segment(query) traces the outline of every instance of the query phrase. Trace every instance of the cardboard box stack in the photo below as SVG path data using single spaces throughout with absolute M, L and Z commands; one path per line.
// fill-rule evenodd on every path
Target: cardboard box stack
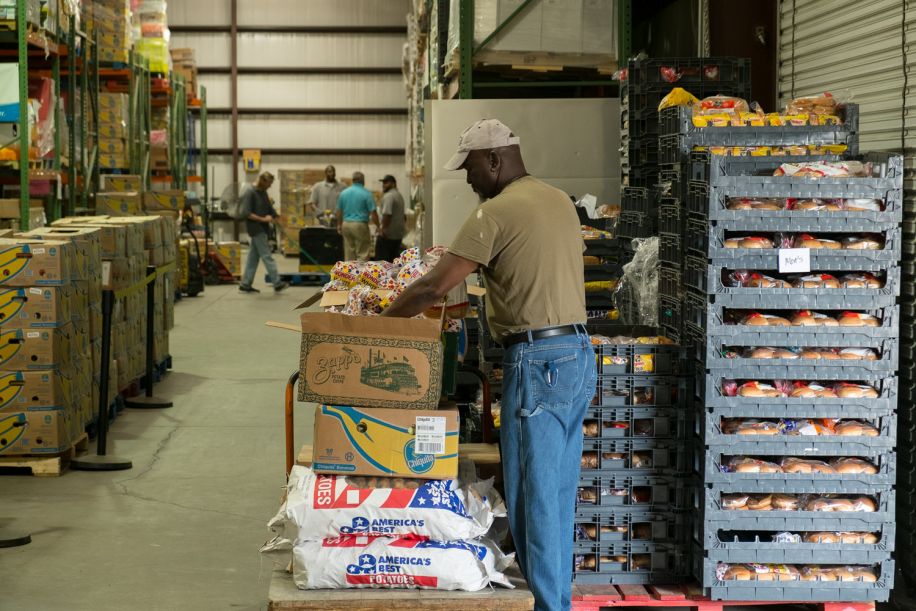
M 99 61 L 103 64 L 125 64 L 129 62 L 130 49 L 132 45 L 130 26 L 130 9 L 128 0 L 83 0 L 83 19 L 88 33 L 94 33 L 98 48 Z
M 20 238 L 1 238 L 0 243 L 0 263 L 4 280 L 0 286 L 0 433 L 0 455 L 57 453 L 69 449 L 83 431 L 92 413 L 89 379 L 91 355 L 88 330 L 88 296 L 86 292 L 86 267 L 71 241 L 35 240 Z
M 283 235 L 280 246 L 286 256 L 299 256 L 299 230 L 304 227 L 317 225 L 317 221 L 313 214 L 307 214 L 306 204 L 309 200 L 312 186 L 316 183 L 324 180 L 324 169 L 307 169 L 303 170 L 279 170 L 279 176 L 281 193 L 279 211 L 283 220 Z
M 8 199 L 0 199 L 0 228 L 18 230 L 20 227 L 20 222 L 21 212 L 19 199 L 12 198 Z M 47 219 L 45 211 L 43 207 L 33 205 L 29 210 L 29 218 L 28 227 L 31 229 L 45 225 Z
M 87 227 L 99 229 L 101 237 L 101 280 L 103 289 L 111 289 L 117 293 L 112 315 L 111 352 L 116 371 L 116 389 L 123 390 L 143 375 L 145 369 L 146 341 L 146 290 L 144 281 L 148 265 L 159 266 L 161 273 L 156 279 L 156 295 L 154 317 L 154 350 L 160 363 L 169 356 L 168 332 L 174 325 L 174 292 L 176 272 L 167 268 L 174 265 L 177 255 L 177 229 L 168 216 L 101 217 L 74 217 L 55 222 L 54 227 Z
M 218 243 L 208 242 L 208 252 L 216 257 L 229 273 L 236 277 L 241 277 L 242 271 L 241 243 L 232 241 L 234 242 L 220 242 Z
M 185 77 L 188 99 L 196 99 L 198 90 L 197 81 L 197 66 L 195 56 L 194 48 L 175 48 L 170 50 L 173 65 L 171 73 Z
M 125 93 L 112 93 L 104 92 L 99 94 L 98 138 L 99 156 L 99 167 L 103 170 L 127 170 L 130 166 L 128 142 L 129 130 L 129 96 Z

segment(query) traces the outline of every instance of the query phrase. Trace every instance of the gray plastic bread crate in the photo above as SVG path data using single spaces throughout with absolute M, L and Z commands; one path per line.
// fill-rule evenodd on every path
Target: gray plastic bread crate
M 810 327 L 800 326 L 759 326 L 736 324 L 731 324 L 724 318 L 723 306 L 708 304 L 706 321 L 705 335 L 711 337 L 731 338 L 741 342 L 741 345 L 753 345 L 745 342 L 755 342 L 761 346 L 855 346 L 850 343 L 832 343 L 837 341 L 850 342 L 857 340 L 868 342 L 879 339 L 897 338 L 902 330 L 899 324 L 899 306 L 887 307 L 866 311 L 880 319 L 881 325 L 877 327 L 829 326 Z
M 761 481 L 755 483 L 743 482 L 737 484 L 721 483 L 706 485 L 694 505 L 694 511 L 703 518 L 704 526 L 742 521 L 744 530 L 803 532 L 871 532 L 873 526 L 895 522 L 896 495 L 892 486 L 868 486 L 855 482 L 803 482 Z M 832 495 L 836 498 L 848 498 L 869 497 L 876 505 L 876 512 L 850 511 L 840 512 L 797 510 L 744 510 L 726 509 L 722 507 L 722 496 L 733 494 L 750 495 L 784 494 L 798 497 Z
M 693 534 L 689 521 L 690 515 L 682 511 L 649 511 L 627 508 L 593 508 L 581 507 L 576 510 L 575 521 L 576 528 L 575 533 L 577 540 L 589 541 L 601 544 L 606 543 L 638 542 L 667 543 L 688 542 Z
M 884 248 L 879 250 L 830 249 L 824 248 L 810 249 L 810 268 L 812 272 L 821 271 L 881 271 L 898 264 L 901 257 L 901 231 L 897 228 L 886 231 L 883 236 L 885 241 Z M 724 247 L 725 233 L 721 225 L 709 228 L 707 257 L 715 264 L 727 266 L 733 269 L 779 270 L 780 248 L 765 249 L 728 248 Z
M 719 558 L 697 558 L 696 578 L 702 582 L 706 594 L 711 600 L 758 601 L 837 602 L 883 602 L 888 600 L 894 583 L 894 561 L 889 559 L 882 561 L 877 566 L 878 577 L 876 582 L 827 580 L 811 581 L 720 580 L 717 576 Z
M 815 448 L 817 452 L 806 452 L 797 457 L 814 459 L 827 456 L 850 456 L 862 458 L 870 461 L 879 469 L 877 474 L 840 474 L 756 473 L 734 473 L 725 471 L 727 462 L 724 457 L 743 457 L 748 456 L 777 463 L 784 457 L 795 456 L 802 448 L 791 449 L 790 444 L 773 441 L 768 448 L 763 441 L 759 443 L 736 444 L 732 447 L 713 446 L 695 451 L 695 471 L 703 473 L 705 483 L 724 483 L 739 484 L 743 482 L 757 483 L 761 481 L 786 483 L 799 481 L 810 482 L 815 485 L 827 482 L 842 481 L 847 484 L 858 483 L 864 486 L 888 484 L 893 486 L 897 473 L 896 454 L 887 448 L 869 448 L 867 443 L 846 442 L 841 448 L 841 443 L 820 445 L 816 442 L 811 443 L 810 449 Z M 772 451 L 782 445 L 782 451 Z
M 772 537 L 775 533 L 762 534 L 744 531 L 738 527 L 715 531 L 705 530 L 703 541 L 707 557 L 722 562 L 735 563 L 790 564 L 866 565 L 879 563 L 890 558 L 895 546 L 895 524 L 882 524 L 879 529 L 869 533 L 878 537 L 877 543 L 815 543 L 801 542 L 795 543 L 773 542 Z
M 762 329 L 765 337 L 767 332 L 773 330 L 774 337 L 780 333 L 790 334 L 795 330 L 800 329 L 802 333 L 794 333 L 803 340 L 805 335 L 815 333 L 827 335 L 834 334 L 852 329 L 868 329 L 871 333 L 860 334 L 864 337 L 894 337 L 902 330 L 904 337 L 906 327 L 898 328 L 896 313 L 899 306 L 888 306 L 871 310 L 856 310 L 860 313 L 867 313 L 878 318 L 882 322 L 880 327 L 822 326 L 782 326 L 727 324 L 726 313 L 733 309 L 720 303 L 709 303 L 706 296 L 698 295 L 691 290 L 686 293 L 683 319 L 688 323 L 705 330 L 707 335 L 713 336 L 724 334 L 720 327 L 734 327 Z M 791 312 L 785 312 L 769 305 L 765 298 L 761 297 L 760 310 L 767 312 L 779 312 L 781 316 L 791 317 Z M 844 311 L 842 305 L 831 308 L 821 308 L 816 311 L 836 317 Z M 790 343 L 770 344 L 759 344 L 771 346 L 809 346 L 805 343 Z M 743 309 L 738 309 L 738 315 L 742 313 Z M 726 332 L 733 330 L 727 328 Z
M 762 157 L 752 156 L 730 156 L 714 155 L 707 151 L 692 151 L 689 156 L 689 173 L 685 178 L 689 181 L 708 182 L 710 177 L 709 165 L 714 162 L 724 166 L 725 173 L 729 175 L 770 175 L 783 164 L 841 161 L 843 155 L 813 155 L 783 156 L 779 155 Z
M 720 92 L 724 95 L 743 95 L 731 89 L 747 92 L 749 98 L 751 78 L 751 60 L 747 58 L 722 57 L 671 57 L 630 59 L 628 66 L 628 77 L 627 86 L 642 89 L 657 86 L 664 96 L 674 87 L 682 87 L 702 97 L 712 91 Z
M 892 265 L 882 274 L 877 275 L 883 282 L 883 286 L 877 289 L 865 288 L 765 288 L 726 286 L 722 280 L 737 269 L 730 266 L 709 265 L 706 259 L 695 256 L 686 256 L 684 267 L 684 285 L 698 294 L 705 294 L 722 306 L 739 309 L 771 308 L 776 309 L 836 309 L 843 308 L 851 310 L 893 306 L 901 292 L 900 269 Z M 779 277 L 779 273 L 774 270 L 755 270 L 762 274 Z
M 600 375 L 596 385 L 596 394 L 592 402 L 593 407 L 623 407 L 627 406 L 656 407 L 686 407 L 688 399 L 688 378 L 684 376 L 658 375 Z
M 793 543 L 741 542 L 735 541 L 730 543 L 716 542 L 714 546 L 706 550 L 707 558 L 720 562 L 740 564 L 751 563 L 767 564 L 830 565 L 872 565 L 891 559 L 893 545 L 888 549 L 885 544 L 839 544 Z
M 594 421 L 598 427 L 598 434 L 593 436 L 586 435 L 585 439 L 593 438 L 616 439 L 628 438 L 645 439 L 685 439 L 689 432 L 687 411 L 681 408 L 669 407 L 590 407 L 585 418 L 585 426 Z
M 827 398 L 755 397 L 727 396 L 721 387 L 726 380 L 739 382 L 748 379 L 772 384 L 772 380 L 761 380 L 757 378 L 739 378 L 736 371 L 716 371 L 700 375 L 696 387 L 697 393 L 703 393 L 700 397 L 705 401 L 706 407 L 723 407 L 749 405 L 822 406 L 859 406 L 869 409 L 895 409 L 898 397 L 898 378 L 894 376 L 875 378 L 863 376 L 854 381 L 871 385 L 879 392 L 879 398 Z M 792 379 L 810 379 L 800 373 Z M 823 374 L 818 373 L 815 379 L 820 378 Z
M 626 438 L 584 438 L 583 443 L 583 462 L 580 471 L 583 477 L 607 471 L 639 472 L 663 474 L 689 473 L 691 468 L 688 446 L 685 440 Z M 598 466 L 594 468 L 585 466 L 586 456 L 594 456 Z
M 785 455 L 800 455 L 797 449 L 793 450 L 787 448 L 808 448 L 812 441 L 817 442 L 817 447 L 829 446 L 833 441 L 869 443 L 873 440 L 882 438 L 889 441 L 882 442 L 885 448 L 894 447 L 893 439 L 897 434 L 897 415 L 892 409 L 880 410 L 869 409 L 858 406 L 853 407 L 839 406 L 828 408 L 805 406 L 800 407 L 774 406 L 769 407 L 753 406 L 749 408 L 741 407 L 700 408 L 701 412 L 695 420 L 697 436 L 710 446 L 722 446 L 747 442 L 754 443 L 758 440 L 769 442 L 776 440 L 783 442 L 787 449 Z M 877 428 L 882 436 L 878 438 L 870 437 L 827 435 L 812 436 L 800 435 L 747 435 L 727 434 L 722 431 L 722 419 L 743 418 L 775 422 L 782 420 L 794 420 L 826 418 L 865 420 Z
M 681 150 L 685 156 L 696 146 L 773 146 L 823 144 L 847 144 L 847 154 L 854 155 L 858 150 L 859 108 L 857 104 L 847 104 L 839 107 L 839 116 L 842 121 L 842 125 L 807 126 L 717 127 L 696 127 L 693 123 L 693 108 L 681 106 L 664 109 L 659 112 L 660 137 L 678 136 Z
M 854 341 L 855 346 L 827 346 L 827 348 L 870 348 L 876 351 L 879 355 L 877 360 L 858 359 L 851 360 L 841 359 L 779 359 L 738 357 L 732 358 L 724 356 L 724 352 L 738 349 L 759 347 L 756 343 L 746 346 L 736 342 L 723 342 L 716 337 L 704 342 L 704 351 L 697 355 L 707 370 L 732 369 L 736 366 L 750 365 L 755 366 L 764 378 L 779 379 L 788 379 L 800 371 L 805 375 L 815 375 L 813 371 L 824 372 L 816 375 L 826 375 L 831 379 L 853 379 L 865 370 L 871 375 L 883 374 L 893 374 L 900 365 L 898 339 L 888 339 L 876 340 L 870 345 L 862 345 L 861 341 Z
M 580 584 L 604 585 L 619 584 L 674 584 L 684 580 L 689 570 L 680 546 L 669 544 L 641 543 L 621 543 L 614 545 L 601 545 L 578 542 L 574 544 L 575 562 L 592 556 L 598 564 L 595 570 L 583 569 L 573 571 L 573 582 Z M 613 562 L 618 558 L 625 559 L 625 562 Z
M 644 474 L 636 472 L 617 471 L 600 473 L 580 474 L 577 489 L 577 511 L 590 511 L 594 509 L 622 510 L 629 509 L 648 511 L 686 510 L 691 508 L 691 492 L 694 487 L 692 479 L 680 476 Z
M 601 344 L 594 346 L 596 354 L 599 375 L 671 375 L 680 373 L 683 369 L 684 351 L 680 346 L 660 344 Z M 597 334 L 606 335 L 610 334 L 623 335 L 629 331 L 615 332 L 613 327 L 603 328 L 599 326 L 589 325 L 589 332 L 593 335 Z M 638 333 L 643 336 L 654 336 L 658 333 L 657 329 L 646 327 L 647 331 Z

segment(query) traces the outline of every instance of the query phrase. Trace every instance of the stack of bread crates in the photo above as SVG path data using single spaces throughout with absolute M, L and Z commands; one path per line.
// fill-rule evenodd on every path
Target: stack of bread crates
M 751 68 L 749 59 L 726 57 L 708 57 L 704 58 L 642 58 L 629 60 L 625 78 L 621 82 L 621 162 L 622 176 L 621 213 L 618 235 L 630 239 L 655 235 L 658 228 L 657 211 L 658 186 L 662 178 L 659 162 L 658 117 L 658 105 L 673 87 L 683 87 L 699 97 L 718 94 L 746 97 L 750 96 Z
M 598 379 L 596 393 L 583 424 L 583 449 L 574 528 L 573 582 L 583 584 L 621 584 L 678 583 L 690 572 L 683 552 L 690 538 L 689 483 L 685 476 L 689 469 L 688 426 L 689 377 L 683 371 L 683 352 L 678 346 L 660 343 L 655 329 L 593 322 L 588 326 L 597 355 Z
M 902 246 L 901 331 L 900 395 L 899 423 L 898 512 L 898 575 L 905 580 L 910 592 L 916 591 L 916 413 L 912 410 L 916 402 L 916 313 L 916 202 L 913 190 L 905 190 L 902 228 L 903 242 Z
M 661 159 L 687 179 L 686 206 L 665 208 L 681 228 L 672 238 L 685 254 L 683 268 L 672 264 L 660 282 L 661 313 L 671 310 L 661 325 L 692 347 L 697 361 L 695 428 L 698 440 L 694 467 L 702 481 L 692 504 L 696 515 L 694 570 L 710 598 L 724 600 L 885 601 L 893 587 L 899 324 L 900 260 L 903 158 L 892 155 L 858 155 L 858 107 L 849 103 L 824 116 L 808 115 L 717 127 L 696 125 L 690 106 L 670 108 L 659 114 Z
M 88 375 L 91 370 L 87 269 L 82 256 L 68 239 L 58 240 L 5 237 L 0 240 L 0 391 L 0 456 L 65 452 L 79 439 L 92 414 Z

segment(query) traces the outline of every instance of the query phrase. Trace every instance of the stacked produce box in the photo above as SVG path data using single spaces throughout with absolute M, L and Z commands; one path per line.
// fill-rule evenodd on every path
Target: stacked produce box
M 128 143 L 129 131 L 129 95 L 125 93 L 111 93 L 103 92 L 98 95 L 99 104 L 98 129 L 99 166 L 101 170 L 129 170 L 130 164 Z
M 0 367 L 0 455 L 45 454 L 67 451 L 81 435 L 92 414 L 88 374 L 92 371 L 89 338 L 89 310 L 87 288 L 87 269 L 81 256 L 69 240 L 61 241 L 3 237 L 0 241 L 0 264 L 3 280 L 0 286 Z
M 318 224 L 314 214 L 308 212 L 307 206 L 313 185 L 324 180 L 325 176 L 323 169 L 307 169 L 303 170 L 279 170 L 281 196 L 279 209 L 282 219 L 283 236 L 278 236 L 279 246 L 286 256 L 299 256 L 299 233 L 302 228 Z
M 680 215 L 686 263 L 660 283 L 661 296 L 684 310 L 666 324 L 693 346 L 698 363 L 696 382 L 698 447 L 694 465 L 704 481 L 693 502 L 696 515 L 694 572 L 712 598 L 728 600 L 864 601 L 886 600 L 893 585 L 898 365 L 902 163 L 899 156 L 873 155 L 851 159 L 857 148 L 857 107 L 836 105 L 831 98 L 794 100 L 785 113 L 763 115 L 737 103 L 706 116 L 703 104 L 664 110 L 660 117 L 662 159 L 681 159 L 680 172 L 689 172 L 687 206 L 663 212 Z
M 198 73 L 194 48 L 172 48 L 170 52 L 172 60 L 172 73 L 184 77 L 187 84 L 188 100 L 196 99 L 198 90 L 197 77 Z
M 112 315 L 111 354 L 115 366 L 112 370 L 115 392 L 126 389 L 143 375 L 145 369 L 147 304 L 145 280 L 149 264 L 158 268 L 154 308 L 154 351 L 160 364 L 168 358 L 168 332 L 174 325 L 174 291 L 177 276 L 173 268 L 177 255 L 177 232 L 169 216 L 100 217 L 71 217 L 55 222 L 54 227 L 67 228 L 87 227 L 101 230 L 102 288 L 115 291 L 116 297 Z
M 98 60 L 103 64 L 121 64 L 125 65 L 129 62 L 132 39 L 130 27 L 130 3 L 126 0 L 82 0 L 82 14 L 85 31 L 94 37 L 97 45 Z
M 658 126 L 658 105 L 674 86 L 685 87 L 698 96 L 722 94 L 746 97 L 750 95 L 751 69 L 750 60 L 724 57 L 706 58 L 630 59 L 625 77 L 621 83 L 621 162 L 623 190 L 621 200 L 622 208 L 618 235 L 624 238 L 636 238 L 654 235 L 657 228 L 657 191 L 660 180 Z
M 689 470 L 688 427 L 688 377 L 681 371 L 684 359 L 681 349 L 655 336 L 655 329 L 593 323 L 589 329 L 597 352 L 598 372 L 597 392 L 583 425 L 584 442 L 574 532 L 574 582 L 588 584 L 678 583 L 689 571 L 683 551 L 690 535 L 688 504 L 689 480 L 683 476 Z

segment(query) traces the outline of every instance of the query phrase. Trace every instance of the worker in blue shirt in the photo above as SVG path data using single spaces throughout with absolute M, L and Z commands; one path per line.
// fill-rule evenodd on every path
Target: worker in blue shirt
M 340 193 L 337 203 L 337 223 L 338 233 L 343 236 L 345 255 L 345 260 L 357 260 L 364 261 L 368 260 L 371 246 L 371 239 L 369 227 L 370 218 L 373 225 L 378 229 L 379 223 L 375 200 L 371 192 L 364 187 L 365 177 L 362 172 L 355 172 L 352 177 L 352 185 Z

